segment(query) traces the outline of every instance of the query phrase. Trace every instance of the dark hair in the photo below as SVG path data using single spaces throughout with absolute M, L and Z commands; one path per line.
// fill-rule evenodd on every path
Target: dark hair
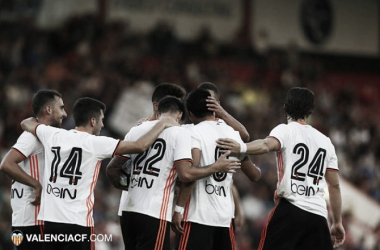
M 218 100 L 219 100 L 220 96 L 220 93 L 216 85 L 210 82 L 205 82 L 201 83 L 198 87 L 200 89 L 210 90 L 214 92 L 215 94 L 215 99 Z
M 288 116 L 294 120 L 303 119 L 307 117 L 312 114 L 314 106 L 314 93 L 308 89 L 299 87 L 294 87 L 289 90 L 287 94 L 284 106 L 284 110 L 287 116 Z
M 95 99 L 87 97 L 83 97 L 85 98 L 80 98 L 74 103 L 73 108 L 73 115 L 76 127 L 77 126 L 86 126 L 90 119 L 94 117 L 94 118 L 98 119 L 99 118 L 101 114 L 101 110 L 103 110 L 103 114 L 104 113 L 106 109 L 106 105 L 103 103 Z
M 206 99 L 211 96 L 210 92 L 207 90 L 198 88 L 189 93 L 186 99 L 186 104 L 188 111 L 192 113 L 195 116 L 199 118 L 203 118 L 204 117 L 213 115 L 212 111 L 208 110 L 207 105 Z
M 184 98 L 186 94 L 185 90 L 181 87 L 177 85 L 169 83 L 162 83 L 156 87 L 152 95 L 152 102 L 158 102 L 162 99 L 167 96 L 173 96 L 177 98 L 182 99 Z
M 57 97 L 62 98 L 62 95 L 58 92 L 54 90 L 40 90 L 33 96 L 32 103 L 32 109 L 35 116 L 37 117 L 42 114 L 41 113 L 41 112 L 46 105 L 50 104 L 55 101 L 55 100 L 56 95 Z
M 158 107 L 158 112 L 160 116 L 163 113 L 171 112 L 172 113 L 177 112 L 181 112 L 183 113 L 181 121 L 182 120 L 183 120 L 185 116 L 185 110 L 183 102 L 181 101 L 177 98 L 170 96 L 166 96 L 168 97 L 165 97 L 159 102 Z

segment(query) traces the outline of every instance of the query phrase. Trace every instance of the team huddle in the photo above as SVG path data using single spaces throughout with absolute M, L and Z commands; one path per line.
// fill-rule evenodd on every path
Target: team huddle
M 141 119 L 125 136 L 123 141 L 100 135 L 106 107 L 101 101 L 86 97 L 78 99 L 71 108 L 76 128 L 69 131 L 61 128 L 63 119 L 67 117 L 61 94 L 53 90 L 42 90 L 36 93 L 32 102 L 34 117 L 20 122 L 24 132 L 1 162 L 0 169 L 13 179 L 11 196 L 12 216 L 12 231 L 18 230 L 25 234 L 46 235 L 62 234 L 74 236 L 80 234 L 89 236 L 94 233 L 93 209 L 94 205 L 94 192 L 103 159 L 112 158 L 106 169 L 107 178 L 115 187 L 122 190 L 119 209 L 120 222 L 125 249 L 167 249 L 228 250 L 237 249 L 234 228 L 235 209 L 233 175 L 237 171 L 242 171 L 252 182 L 259 181 L 262 172 L 247 156 L 276 152 L 278 181 L 274 199 L 276 204 L 262 233 L 258 249 L 272 250 L 332 249 L 343 244 L 345 235 L 341 217 L 341 199 L 338 175 L 338 161 L 331 140 L 306 123 L 314 108 L 314 94 L 306 88 L 291 88 L 287 94 L 284 107 L 288 123 L 279 125 L 272 130 L 267 138 L 249 142 L 249 135 L 245 127 L 222 108 L 219 102 L 219 90 L 213 83 L 203 83 L 187 95 L 182 87 L 164 83 L 156 87 L 152 95 L 153 114 L 149 117 Z M 86 240 L 41 242 L 24 240 L 16 249 L 81 249 L 95 249 L 94 242 Z M 327 185 L 329 194 L 331 216 L 329 216 L 323 196 Z M 176 235 L 174 246 L 170 244 L 170 227 Z M 182 124 L 187 113 L 192 124 Z

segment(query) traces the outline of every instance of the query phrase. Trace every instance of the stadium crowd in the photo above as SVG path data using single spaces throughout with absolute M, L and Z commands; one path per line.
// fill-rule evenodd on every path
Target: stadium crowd
M 31 105 L 32 94 L 43 88 L 55 89 L 62 93 L 68 117 L 64 123 L 64 128 L 71 129 L 74 125 L 70 117 L 72 104 L 78 97 L 89 96 L 100 100 L 107 105 L 104 134 L 119 138 L 125 136 L 110 129 L 108 119 L 121 92 L 144 82 L 154 86 L 163 82 L 175 83 L 190 91 L 200 83 L 206 81 L 215 83 L 221 91 L 221 105 L 246 127 L 252 139 L 265 137 L 276 124 L 287 122 L 281 108 L 287 90 L 293 86 L 306 86 L 315 92 L 317 102 L 310 124 L 331 137 L 337 151 L 341 176 L 380 203 L 380 124 L 378 114 L 379 108 L 376 102 L 380 96 L 380 87 L 370 83 L 373 76 L 353 77 L 347 72 L 329 72 L 322 61 L 312 56 L 306 56 L 293 45 L 286 50 L 267 49 L 259 51 L 241 45 L 236 41 L 226 44 L 219 44 L 205 27 L 196 40 L 190 42 L 178 41 L 169 23 L 161 22 L 147 34 L 132 32 L 126 24 L 116 22 L 105 24 L 92 16 L 83 16 L 70 19 L 60 28 L 48 31 L 37 28 L 31 20 L 20 20 L 16 22 L 0 21 L 0 159 L 11 148 L 22 131 L 19 122 L 32 114 Z M 277 180 L 274 156 L 251 157 L 262 170 L 262 179 L 254 185 L 240 173 L 235 174 L 234 182 L 239 191 L 246 219 L 244 227 L 237 229 L 237 243 L 240 250 L 255 249 L 270 211 L 273 207 L 273 195 Z M 100 174 L 95 193 L 96 202 L 94 212 L 97 233 L 114 234 L 111 245 L 99 242 L 97 249 L 119 249 L 122 245 L 117 213 L 121 192 L 112 187 L 105 175 L 105 160 Z M 11 219 L 10 194 L 11 180 L 2 173 L 0 179 L 0 249 L 11 249 Z M 363 242 L 354 240 L 350 235 L 350 213 L 343 215 L 346 231 L 346 242 L 341 249 L 350 250 L 365 249 Z M 374 231 L 380 247 L 380 224 Z M 361 79 L 368 80 L 368 85 L 364 84 Z

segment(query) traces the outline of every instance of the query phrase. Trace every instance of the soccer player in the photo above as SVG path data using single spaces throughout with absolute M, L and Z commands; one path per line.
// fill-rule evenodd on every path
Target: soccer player
M 216 140 L 222 136 L 240 141 L 243 143 L 238 132 L 226 124 L 215 119 L 215 114 L 208 109 L 206 100 L 211 96 L 209 91 L 202 89 L 196 89 L 187 96 L 186 103 L 189 114 L 194 126 L 189 128 L 192 137 L 191 144 L 193 160 L 193 167 L 177 169 L 179 177 L 182 181 L 181 188 L 172 222 L 174 231 L 178 233 L 177 238 L 176 249 L 235 249 L 234 234 L 232 226 L 233 211 L 234 209 L 233 199 L 231 189 L 232 173 L 223 173 L 219 172 L 211 175 L 201 176 L 197 176 L 194 172 L 195 166 L 206 166 L 212 164 L 218 159 L 221 154 L 220 149 L 216 144 Z M 255 166 L 244 154 L 231 157 L 233 159 L 243 159 L 241 163 L 241 168 L 251 181 L 257 181 L 261 175 L 260 169 Z M 183 227 L 181 224 L 182 218 L 184 222 Z M 199 170 L 203 167 L 197 167 Z
M 150 149 L 141 154 L 131 156 L 133 169 L 129 190 L 123 211 L 123 216 L 121 222 L 126 229 L 124 239 L 126 239 L 125 245 L 125 249 L 170 249 L 169 227 L 167 223 L 171 221 L 174 192 L 174 186 L 177 172 L 184 168 L 191 167 L 191 138 L 187 129 L 180 127 L 173 127 L 162 132 L 153 144 Z M 181 101 L 173 97 L 166 97 L 160 101 L 158 108 L 159 120 L 166 116 L 171 116 L 179 122 L 184 111 L 184 107 Z M 217 163 L 197 171 L 200 177 L 210 175 L 217 172 L 228 171 L 235 169 L 233 165 L 240 166 L 236 161 L 228 160 L 225 155 L 219 159 Z M 139 126 L 133 127 L 126 137 L 126 140 L 130 141 L 138 138 L 154 125 L 157 121 L 145 122 Z
M 115 155 L 110 162 L 107 167 L 107 177 L 114 186 L 119 189 L 123 190 L 121 196 L 118 212 L 121 221 L 123 216 L 122 208 L 125 207 L 125 203 L 128 192 L 128 187 L 120 184 L 120 177 L 122 174 L 125 178 L 129 178 L 130 174 L 126 171 L 131 168 L 129 158 L 125 157 L 122 155 Z M 174 84 L 168 83 L 162 83 L 155 88 L 152 94 L 152 115 L 146 118 L 143 118 L 137 122 L 137 126 L 138 125 L 145 121 L 153 121 L 157 119 L 159 115 L 158 110 L 158 104 L 164 97 L 169 96 L 175 97 L 181 100 L 185 97 L 186 92 L 183 88 Z M 121 223 L 122 236 L 127 235 L 123 232 L 125 231 L 124 226 L 126 225 Z M 127 240 L 123 237 L 124 242 Z
M 284 108 L 287 118 L 287 124 L 281 124 L 274 128 L 266 139 L 256 140 L 246 144 L 242 144 L 228 139 L 221 139 L 217 141 L 219 147 L 237 152 L 243 152 L 254 155 L 264 154 L 272 151 L 276 151 L 278 174 L 277 190 L 274 195 L 276 205 L 271 214 L 267 225 L 263 231 L 258 250 L 282 250 L 299 249 L 318 250 L 322 249 L 326 250 L 341 246 L 344 242 L 345 236 L 341 215 L 341 198 L 338 174 L 338 162 L 334 147 L 330 139 L 311 126 L 306 123 L 308 117 L 312 114 L 314 106 L 314 93 L 308 89 L 296 87 L 289 90 L 286 97 Z M 323 197 L 326 184 L 328 185 L 330 204 L 332 211 L 332 221 L 331 232 L 328 227 L 326 203 Z
M 43 221 L 36 219 L 40 209 L 40 202 L 42 187 L 40 183 L 42 181 L 44 170 L 44 152 L 43 147 L 39 140 L 30 133 L 25 132 L 21 134 L 16 143 L 4 158 L 0 165 L 0 169 L 13 179 L 11 193 L 12 221 L 12 231 L 19 230 L 24 236 L 22 243 L 17 248 L 18 250 L 29 249 L 42 249 L 42 242 L 34 241 L 29 242 L 24 234 L 40 236 L 42 232 Z M 62 121 L 67 115 L 64 109 L 64 105 L 61 94 L 54 90 L 40 90 L 34 96 L 32 102 L 33 113 L 40 123 L 56 127 L 61 127 Z
M 220 94 L 219 90 L 216 85 L 210 82 L 203 82 L 197 87 L 200 89 L 204 89 L 209 91 L 211 95 L 207 100 L 207 106 L 209 110 L 215 112 L 216 119 L 220 122 L 224 122 L 235 130 L 238 131 L 243 142 L 248 142 L 250 137 L 249 133 L 243 125 L 226 111 L 223 108 L 220 104 Z M 242 228 L 245 220 L 243 211 L 240 203 L 240 199 L 238 191 L 235 185 L 232 182 L 231 188 L 234 204 L 235 209 L 234 210 L 234 215 L 233 224 L 235 230 L 235 226 L 238 228 Z
M 91 98 L 79 98 L 73 106 L 73 112 L 76 128 L 69 131 L 40 124 L 33 118 L 26 119 L 21 124 L 24 130 L 34 133 L 44 146 L 45 154 L 45 173 L 43 183 L 43 190 L 41 202 L 41 208 L 38 218 L 45 221 L 44 233 L 50 235 L 50 239 L 58 235 L 64 235 L 66 242 L 61 242 L 59 238 L 45 243 L 46 249 L 93 249 L 94 242 L 90 240 L 90 236 L 93 232 L 94 221 L 92 216 L 94 204 L 94 191 L 100 168 L 102 159 L 111 157 L 117 154 L 140 153 L 145 151 L 165 128 L 174 125 L 179 125 L 172 118 L 167 117 L 159 122 L 146 134 L 138 140 L 133 142 L 121 141 L 99 135 L 103 125 L 104 114 L 106 107 L 102 102 Z

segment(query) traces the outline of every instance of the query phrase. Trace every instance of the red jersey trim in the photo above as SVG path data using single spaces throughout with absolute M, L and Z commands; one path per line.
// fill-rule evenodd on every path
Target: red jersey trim
M 278 151 L 282 150 L 281 149 L 281 144 L 279 139 L 273 136 L 268 136 L 265 138 L 272 138 L 276 140 L 277 140 L 279 146 L 279 150 Z
M 36 133 L 36 131 L 39 125 L 41 125 L 39 122 L 34 129 L 34 133 L 33 131 L 34 136 L 38 138 L 39 139 Z
M 24 159 L 27 159 L 27 157 L 17 149 L 13 147 L 10 149 L 13 150 L 17 153 L 21 155 Z
M 119 147 L 121 143 L 121 141 L 120 139 L 112 155 L 112 157 L 114 157 L 117 151 L 117 150 Z
M 339 172 L 339 170 L 337 169 L 327 168 L 326 171 L 330 171 Z

